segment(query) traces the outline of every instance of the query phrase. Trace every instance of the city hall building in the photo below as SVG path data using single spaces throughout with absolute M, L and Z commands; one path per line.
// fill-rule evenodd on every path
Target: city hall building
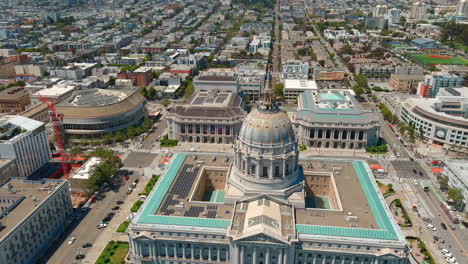
M 174 106 L 167 116 L 168 128 L 169 129 L 168 136 L 171 139 L 176 139 L 182 142 L 211 143 L 232 143 L 239 133 L 242 123 L 246 115 L 244 108 L 245 103 L 242 98 L 235 93 L 230 91 L 214 92 L 216 91 L 201 91 L 195 93 L 189 100 L 187 104 Z
M 204 153 L 178 154 L 174 156 L 166 172 L 160 179 L 129 226 L 130 261 L 137 264 L 166 263 L 302 264 L 322 263 L 349 264 L 353 263 L 376 264 L 407 264 L 408 247 L 379 190 L 365 161 L 325 159 L 301 159 L 293 127 L 287 114 L 271 103 L 265 102 L 247 116 L 240 130 L 233 153 L 216 154 Z
M 311 147 L 320 148 L 347 149 L 358 149 L 377 144 L 379 139 L 380 124 L 377 116 L 371 111 L 366 111 L 360 108 L 350 91 L 342 90 L 310 90 L 302 93 L 298 98 L 298 105 L 297 112 L 292 118 L 299 144 L 303 144 Z

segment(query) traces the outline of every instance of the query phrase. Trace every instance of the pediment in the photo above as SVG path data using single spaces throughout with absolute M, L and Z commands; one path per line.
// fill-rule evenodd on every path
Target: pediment
M 238 239 L 237 240 L 237 241 L 248 242 L 259 242 L 268 243 L 285 244 L 289 244 L 288 241 L 285 241 L 274 238 L 266 234 L 262 233 L 261 234 L 257 234 L 249 236 L 242 237 Z

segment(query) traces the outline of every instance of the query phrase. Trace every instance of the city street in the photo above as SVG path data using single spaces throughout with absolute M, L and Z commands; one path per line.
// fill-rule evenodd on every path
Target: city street
M 82 263 L 78 260 L 75 260 L 75 257 L 78 252 L 85 255 L 92 248 L 82 248 L 83 243 L 90 243 L 94 245 L 97 238 L 102 232 L 113 232 L 116 230 L 108 230 L 109 226 L 100 230 L 96 227 L 106 215 L 109 212 L 115 212 L 116 214 L 115 218 L 119 215 L 123 214 L 126 218 L 131 212 L 127 211 L 123 212 L 122 209 L 116 211 L 112 211 L 111 208 L 114 207 L 118 200 L 125 201 L 125 204 L 135 202 L 126 198 L 129 198 L 126 192 L 127 189 L 136 178 L 140 178 L 140 175 L 133 174 L 128 181 L 124 181 L 122 186 L 115 190 L 112 190 L 104 193 L 105 197 L 101 201 L 97 200 L 91 206 L 88 212 L 84 212 L 78 211 L 77 214 L 82 216 L 82 218 L 76 226 L 61 236 L 60 240 L 57 244 L 59 248 L 53 248 L 50 253 L 46 255 L 44 263 L 56 264 L 59 263 Z M 72 236 L 76 237 L 76 240 L 73 244 L 69 245 L 68 241 Z

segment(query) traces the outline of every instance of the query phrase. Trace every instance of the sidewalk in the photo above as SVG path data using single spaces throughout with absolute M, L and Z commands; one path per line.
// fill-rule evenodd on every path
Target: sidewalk
M 130 214 L 130 209 L 133 205 L 139 198 L 138 193 L 142 192 L 149 180 L 149 178 L 143 177 L 139 177 L 140 180 L 135 189 L 126 198 L 120 209 L 116 213 L 116 214 L 102 233 L 98 237 L 88 252 L 87 251 L 86 257 L 82 262 L 91 264 L 95 263 L 102 251 L 105 247 L 109 241 L 113 240 L 128 241 L 128 237 L 127 233 L 117 233 L 116 230 L 121 223 L 125 221 Z M 89 228 L 95 228 L 94 226 Z

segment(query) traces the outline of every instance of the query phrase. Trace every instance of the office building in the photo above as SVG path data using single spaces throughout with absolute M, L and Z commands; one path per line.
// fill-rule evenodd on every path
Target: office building
M 258 108 L 253 110 L 245 119 L 232 153 L 214 154 L 206 153 L 176 154 L 156 187 L 152 191 L 128 228 L 130 243 L 130 263 L 228 263 L 233 264 L 256 263 L 282 264 L 297 263 L 363 263 L 372 264 L 383 263 L 402 264 L 407 263 L 408 249 L 404 238 L 374 180 L 370 169 L 365 161 L 347 160 L 325 160 L 306 158 L 301 159 L 292 125 L 287 114 L 279 109 L 274 103 L 262 102 Z
M 377 117 L 374 112 L 362 110 L 352 94 L 349 90 L 321 90 L 319 91 L 306 91 L 299 96 L 297 112 L 293 117 L 293 122 L 299 144 L 303 144 L 312 147 L 318 148 L 351 149 L 359 149 L 378 144 L 379 137 L 380 125 Z
M 0 263 L 7 264 L 25 264 L 36 263 L 48 250 L 51 245 L 59 236 L 71 222 L 70 219 L 73 213 L 73 209 L 70 195 L 68 182 L 65 180 L 58 180 L 44 179 L 40 181 L 33 181 L 21 179 L 11 179 L 0 186 L 0 206 L 2 209 L 0 212 Z
M 448 183 L 451 188 L 457 188 L 461 190 L 461 194 L 463 195 L 464 199 L 462 207 L 466 213 L 467 209 L 466 204 L 468 204 L 468 160 L 446 160 L 444 164 L 443 176 L 447 176 L 449 180 Z
M 29 93 L 26 89 L 22 87 L 15 86 L 6 89 L 0 92 L 0 113 L 13 114 L 18 114 L 24 111 L 31 102 Z
M 282 78 L 285 79 L 308 79 L 309 69 L 309 64 L 310 63 L 299 60 L 288 60 L 284 62 L 283 62 L 281 68 L 282 66 Z
M 409 124 L 414 124 L 416 135 L 421 135 L 429 141 L 429 143 L 444 146 L 447 150 L 453 147 L 457 147 L 468 149 L 468 88 L 441 88 L 439 94 L 434 98 L 409 98 L 403 103 L 399 119 Z
M 457 16 L 468 17 L 468 0 L 459 0 L 459 1 L 456 7 L 456 13 L 455 13 Z
M 345 71 L 344 69 L 332 68 L 325 68 L 317 67 L 315 68 L 314 69 L 314 79 L 317 81 L 340 81 L 344 80 L 345 75 Z
M 284 81 L 284 98 L 288 101 L 295 101 L 299 95 L 306 91 L 312 90 L 316 90 L 318 89 L 317 84 L 314 80 L 300 79 L 287 79 L 285 80 Z
M 146 71 L 139 71 L 129 72 L 131 71 L 125 72 L 121 72 L 117 74 L 117 79 L 127 79 L 132 81 L 133 86 L 144 87 L 150 86 L 150 85 L 153 80 L 153 76 L 150 71 L 152 69 L 148 67 L 144 67 Z
M 391 75 L 389 81 L 389 85 L 393 90 L 401 92 L 405 92 L 416 93 L 418 85 L 418 83 L 424 80 L 425 76 L 424 74 L 398 74 L 396 73 Z
M 176 139 L 183 142 L 210 143 L 233 143 L 239 132 L 243 120 L 246 115 L 243 99 L 235 93 L 228 91 L 217 92 L 211 91 L 200 91 L 195 93 L 189 100 L 188 104 L 174 106 L 169 113 L 167 117 L 168 127 L 169 130 L 168 135 L 170 139 Z
M 48 138 L 48 134 L 44 123 L 21 116 L 12 116 L 9 115 L 0 117 L 0 125 L 1 129 L 0 140 L 0 154 L 3 159 L 15 159 L 19 174 L 19 177 L 26 178 L 41 169 L 45 167 L 48 162 L 52 157 Z
M 236 67 L 236 71 L 238 78 L 238 89 L 244 93 L 251 101 L 256 101 L 260 99 L 265 85 L 266 76 L 266 72 L 264 69 L 260 69 L 255 65 L 242 64 Z
M 418 94 L 424 97 L 428 97 L 435 98 L 439 92 L 440 88 L 454 88 L 463 86 L 464 82 L 464 78 L 447 72 L 440 72 L 432 75 L 426 76 L 425 80 L 419 84 L 418 89 Z
M 2 184 L 6 181 L 11 178 L 17 178 L 19 175 L 15 160 L 13 159 L 0 159 L 0 185 Z
M 221 92 L 229 91 L 234 93 L 238 93 L 238 76 L 236 72 L 232 70 L 226 70 L 213 70 L 203 71 L 197 76 L 193 80 L 193 84 L 196 91 L 203 91 L 210 92 L 223 91 Z

